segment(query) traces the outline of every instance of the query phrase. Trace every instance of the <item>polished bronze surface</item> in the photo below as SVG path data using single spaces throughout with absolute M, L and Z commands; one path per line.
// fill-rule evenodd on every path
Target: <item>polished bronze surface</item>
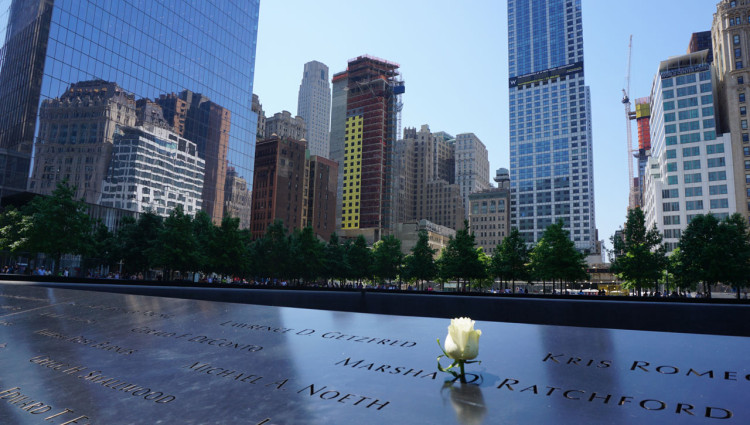
M 438 338 L 444 339 L 449 321 L 442 319 L 351 313 L 127 295 L 0 284 L 0 424 L 353 424 L 579 424 L 750 423 L 750 408 L 745 399 L 750 387 L 750 373 L 745 357 L 750 351 L 750 339 L 737 337 L 537 325 L 477 321 L 476 328 L 482 330 L 477 364 L 467 365 L 468 383 L 451 382 L 452 376 L 437 371 Z

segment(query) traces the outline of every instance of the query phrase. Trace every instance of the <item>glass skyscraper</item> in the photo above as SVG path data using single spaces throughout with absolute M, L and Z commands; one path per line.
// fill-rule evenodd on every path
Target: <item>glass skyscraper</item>
M 540 240 L 546 227 L 559 220 L 563 221 L 578 249 L 594 252 L 597 238 L 595 225 L 590 90 L 584 83 L 582 15 L 580 0 L 508 0 L 509 78 L 509 118 L 512 203 L 511 218 L 512 226 L 517 227 L 527 242 L 531 244 Z
M 223 197 L 227 177 L 245 179 L 251 186 L 257 117 L 251 110 L 259 5 L 259 0 L 200 0 L 7 0 L 0 2 L 0 30 L 4 38 L 0 55 L 0 195 L 6 195 L 27 190 L 48 194 L 58 181 L 69 180 L 88 201 L 101 200 L 102 180 L 110 171 L 109 154 L 122 126 L 156 126 L 170 130 L 174 139 L 185 138 L 196 144 L 199 156 L 206 161 L 202 196 L 203 207 L 216 222 L 221 219 L 225 205 L 233 200 Z M 127 210 L 131 200 L 144 198 L 168 210 L 178 202 L 157 189 L 155 193 L 116 193 L 106 195 Z M 133 183 L 152 176 L 124 174 L 114 178 Z M 155 186 L 176 184 L 170 181 L 158 181 Z

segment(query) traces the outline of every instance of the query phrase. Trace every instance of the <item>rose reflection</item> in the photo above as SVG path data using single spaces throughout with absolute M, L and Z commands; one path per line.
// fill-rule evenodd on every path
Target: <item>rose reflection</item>
M 482 391 L 479 385 L 463 383 L 446 382 L 441 391 L 450 390 L 450 402 L 456 414 L 458 422 L 463 425 L 477 425 L 482 424 L 487 413 L 487 408 L 484 399 Z

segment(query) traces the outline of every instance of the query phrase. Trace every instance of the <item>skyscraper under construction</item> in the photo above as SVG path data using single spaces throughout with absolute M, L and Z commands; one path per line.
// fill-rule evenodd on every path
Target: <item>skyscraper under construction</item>
M 399 65 L 391 62 L 365 55 L 349 61 L 347 71 L 334 75 L 334 107 L 332 113 L 331 153 L 334 160 L 338 162 L 341 186 L 340 226 L 343 235 L 352 237 L 362 234 L 371 242 L 388 233 L 392 227 L 396 199 L 394 190 L 393 163 L 394 146 L 399 134 L 401 105 L 400 96 L 404 91 L 404 84 L 398 73 Z M 345 82 L 346 90 L 336 90 Z

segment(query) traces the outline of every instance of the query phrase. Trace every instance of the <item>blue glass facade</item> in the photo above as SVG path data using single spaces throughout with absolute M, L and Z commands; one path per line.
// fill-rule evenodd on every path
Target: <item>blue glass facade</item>
M 100 80 L 115 84 L 138 99 L 182 98 L 193 112 L 182 110 L 183 130 L 177 129 L 174 118 L 170 125 L 183 136 L 192 132 L 207 163 L 206 178 L 219 192 L 223 191 L 227 169 L 232 169 L 251 186 L 257 115 L 251 110 L 259 5 L 259 0 L 205 0 L 188 2 L 176 0 L 11 0 L 0 12 L 0 30 L 5 37 L 0 56 L 0 126 L 0 161 L 7 170 L 10 156 L 25 159 L 26 163 L 14 168 L 14 178 L 0 181 L 4 194 L 18 190 L 29 175 L 29 162 L 45 141 L 39 139 L 39 108 L 45 100 L 60 99 L 75 83 Z M 223 195 L 219 194 L 210 200 L 204 199 L 214 211 L 213 218 L 221 217 Z M 214 163 L 217 171 L 209 177 L 209 162 Z
M 596 243 L 591 125 L 590 92 L 584 81 L 582 20 L 580 0 L 508 0 L 509 72 L 509 115 L 512 204 L 511 215 L 512 226 L 518 227 L 526 242 L 535 243 L 541 238 L 546 227 L 560 219 L 565 223 L 577 248 L 583 250 L 593 250 Z

